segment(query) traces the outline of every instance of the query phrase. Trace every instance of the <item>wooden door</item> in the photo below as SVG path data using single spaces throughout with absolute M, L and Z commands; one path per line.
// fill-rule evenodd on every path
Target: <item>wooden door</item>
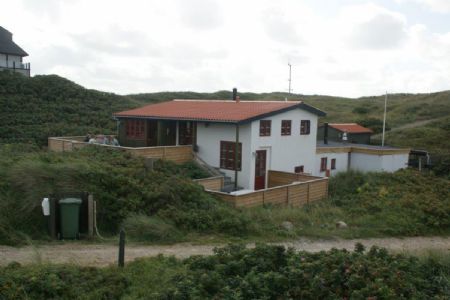
M 265 188 L 266 176 L 266 159 L 267 155 L 266 154 L 266 150 L 257 150 L 256 152 L 255 167 L 255 188 L 253 189 L 258 190 L 263 189 Z

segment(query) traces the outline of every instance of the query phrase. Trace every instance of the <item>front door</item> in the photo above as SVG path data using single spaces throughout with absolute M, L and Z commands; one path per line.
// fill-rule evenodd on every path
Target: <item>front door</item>
M 253 189 L 258 190 L 263 189 L 265 188 L 266 176 L 266 150 L 257 150 L 256 152 L 255 167 L 255 188 Z

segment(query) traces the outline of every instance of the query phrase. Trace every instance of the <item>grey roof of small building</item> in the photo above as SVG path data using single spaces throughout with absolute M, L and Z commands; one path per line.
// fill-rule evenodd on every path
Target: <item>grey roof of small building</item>
M 318 140 L 316 146 L 319 148 L 327 148 L 348 147 L 356 147 L 369 149 L 382 150 L 391 150 L 404 149 L 402 148 L 395 147 L 384 145 L 386 146 L 376 145 L 361 144 L 353 143 L 349 143 L 330 141 L 329 140 L 327 144 L 324 144 L 323 140 Z
M 15 55 L 23 57 L 28 55 L 24 50 L 15 43 L 14 42 L 12 38 L 12 33 L 0 26 L 0 53 L 5 54 Z

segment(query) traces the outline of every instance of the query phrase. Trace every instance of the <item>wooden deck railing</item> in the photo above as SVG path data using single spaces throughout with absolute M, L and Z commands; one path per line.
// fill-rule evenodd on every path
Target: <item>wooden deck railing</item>
M 217 177 L 212 177 L 200 179 L 198 179 L 192 180 L 195 182 L 201 185 L 206 189 L 204 190 L 215 191 L 221 191 L 224 185 L 224 177 L 222 176 L 215 176 Z
M 296 182 L 266 189 L 252 192 L 234 195 L 217 191 L 207 190 L 210 194 L 218 196 L 226 202 L 235 207 L 253 207 L 267 204 L 278 205 L 285 205 L 293 207 L 299 207 L 305 204 L 325 198 L 328 196 L 328 178 L 316 178 L 301 182 Z
M 96 144 L 91 144 L 84 142 L 84 136 L 71 136 L 69 137 L 48 137 L 48 148 L 49 150 L 58 152 L 71 151 L 89 146 L 98 146 L 110 148 L 131 153 L 133 155 L 147 158 L 164 159 L 179 163 L 187 162 L 193 159 L 192 145 L 183 146 L 171 146 L 149 147 L 127 147 Z

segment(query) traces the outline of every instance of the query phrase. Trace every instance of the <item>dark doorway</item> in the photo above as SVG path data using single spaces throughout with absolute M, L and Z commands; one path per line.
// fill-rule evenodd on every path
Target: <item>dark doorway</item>
M 265 189 L 266 175 L 266 150 L 257 150 L 256 152 L 255 167 L 255 190 Z
M 157 120 L 148 120 L 147 125 L 147 146 L 151 147 L 153 146 L 157 146 L 158 142 L 157 144 L 158 122 Z
M 180 121 L 179 124 L 179 145 L 191 145 L 195 144 L 196 127 L 196 123 L 191 121 Z
M 175 146 L 176 144 L 176 121 L 159 121 L 158 124 L 158 146 Z

